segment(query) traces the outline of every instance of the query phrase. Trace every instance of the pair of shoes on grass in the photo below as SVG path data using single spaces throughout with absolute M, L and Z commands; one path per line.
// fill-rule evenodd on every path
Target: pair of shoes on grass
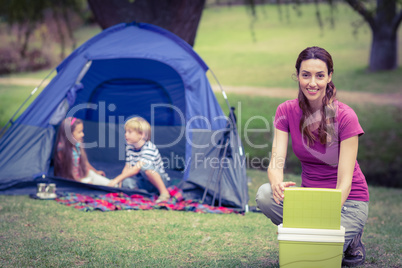
M 165 194 L 161 194 L 156 201 L 156 203 L 159 203 L 164 202 L 169 200 L 171 196 L 170 195 L 169 193 Z
M 346 251 L 345 252 L 344 257 L 342 261 L 342 266 L 353 267 L 361 265 L 363 265 L 364 261 L 365 261 L 366 253 L 364 244 L 362 242 L 362 238 L 363 230 L 361 230 L 360 233 L 355 236 L 349 245 Z

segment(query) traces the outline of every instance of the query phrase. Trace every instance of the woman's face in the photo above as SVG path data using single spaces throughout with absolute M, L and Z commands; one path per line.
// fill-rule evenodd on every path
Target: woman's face
M 328 70 L 327 66 L 325 62 L 319 59 L 309 59 L 301 62 L 299 74 L 298 75 L 299 87 L 302 92 L 309 102 L 311 107 L 314 109 L 319 109 L 322 105 L 322 100 L 325 95 L 327 84 L 331 81 L 332 77 L 332 73 L 328 74 Z
M 73 137 L 76 142 L 80 142 L 81 143 L 83 142 L 84 132 L 83 133 L 84 128 L 82 123 L 78 123 L 80 124 L 77 124 L 73 132 L 72 133 Z

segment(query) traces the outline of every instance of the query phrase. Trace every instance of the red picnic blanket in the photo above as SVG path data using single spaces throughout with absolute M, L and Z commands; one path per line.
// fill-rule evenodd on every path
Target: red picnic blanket
M 203 213 L 211 213 L 224 214 L 235 213 L 242 214 L 242 212 L 235 209 L 223 207 L 217 207 L 211 206 L 190 200 L 184 200 L 182 190 L 175 186 L 167 188 L 171 196 L 171 197 L 167 202 L 155 203 L 157 196 L 149 198 L 136 194 L 130 196 L 124 193 L 110 193 L 102 195 L 84 195 L 76 193 L 58 193 L 58 197 L 55 199 L 58 203 L 73 207 L 83 211 L 91 211 L 98 210 L 103 211 L 126 210 L 130 209 L 135 210 L 165 209 L 169 210 L 188 211 Z

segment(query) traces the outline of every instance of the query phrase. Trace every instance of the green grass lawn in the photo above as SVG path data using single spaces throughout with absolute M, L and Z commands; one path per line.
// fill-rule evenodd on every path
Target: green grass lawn
M 29 105 L 35 98 L 39 92 L 38 92 L 32 97 L 28 98 L 35 87 L 25 86 L 20 86 L 12 85 L 2 86 L 0 84 L 0 125 L 2 128 L 17 111 L 21 104 L 22 105 L 27 98 L 28 100 L 21 110 L 18 113 L 15 118 L 17 118 Z
M 33 200 L 26 196 L 0 196 L 0 257 L 1 267 L 179 267 L 278 267 L 278 254 L 279 250 L 275 226 L 262 213 L 247 213 L 243 215 L 232 214 L 222 215 L 159 210 L 146 211 L 84 212 L 59 204 L 54 201 Z M 367 259 L 364 267 L 401 267 L 401 212 L 402 190 L 377 187 L 370 187 L 371 198 L 369 217 L 363 237 L 367 251 Z M 255 194 L 259 186 L 267 181 L 265 172 L 251 170 L 247 173 L 251 179 L 249 187 L 250 205 L 255 205 Z M 300 185 L 300 177 L 288 174 L 285 179 L 295 181 Z

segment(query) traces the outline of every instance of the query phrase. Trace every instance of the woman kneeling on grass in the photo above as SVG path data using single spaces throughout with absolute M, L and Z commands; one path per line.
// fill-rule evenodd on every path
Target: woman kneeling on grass
M 362 242 L 363 229 L 368 217 L 368 206 L 369 196 L 367 183 L 357 161 L 358 139 L 364 132 L 359 123 L 355 112 L 348 106 L 336 100 L 336 89 L 332 81 L 333 69 L 333 63 L 331 55 L 324 49 L 317 47 L 309 47 L 301 52 L 296 62 L 296 71 L 299 88 L 298 98 L 284 102 L 278 106 L 275 117 L 275 132 L 272 150 L 272 156 L 268 170 L 269 183 L 262 185 L 257 192 L 256 199 L 259 208 L 276 225 L 281 224 L 283 219 L 283 194 L 285 187 L 294 186 L 295 182 L 283 182 L 283 168 L 287 151 L 289 132 L 291 136 L 293 151 L 302 163 L 302 187 L 323 188 L 333 188 L 340 189 L 342 206 L 341 215 L 341 224 L 346 230 L 342 265 L 351 266 L 357 266 L 363 264 L 365 260 L 365 248 Z

